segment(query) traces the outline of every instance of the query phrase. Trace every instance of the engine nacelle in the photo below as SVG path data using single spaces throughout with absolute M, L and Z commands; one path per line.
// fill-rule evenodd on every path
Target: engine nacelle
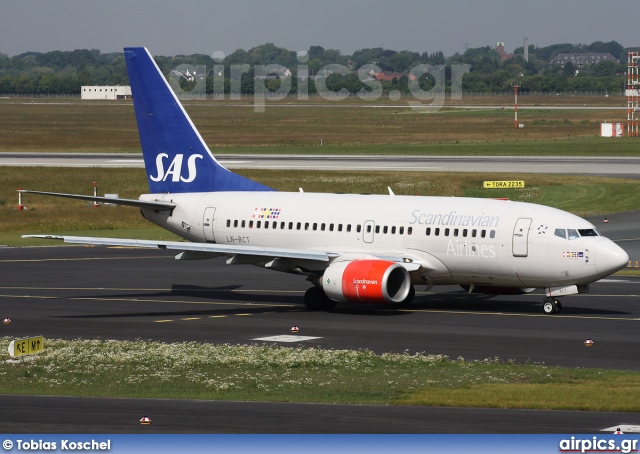
M 399 303 L 405 300 L 409 294 L 411 287 L 409 272 L 402 265 L 390 261 L 374 259 L 360 259 L 358 260 L 334 262 L 326 269 L 322 278 L 322 286 L 325 293 L 330 299 L 337 301 L 344 301 L 360 303 Z

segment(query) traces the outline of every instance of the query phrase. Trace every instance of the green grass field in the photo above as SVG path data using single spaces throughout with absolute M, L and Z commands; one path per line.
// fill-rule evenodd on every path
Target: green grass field
M 399 107 L 375 108 L 364 102 L 326 102 L 320 105 L 306 104 L 300 102 L 268 104 L 265 113 L 255 112 L 250 101 L 242 103 L 204 101 L 186 103 L 186 108 L 204 139 L 215 153 L 357 154 L 458 155 L 560 155 L 583 156 L 638 156 L 638 140 L 633 138 L 599 138 L 601 121 L 625 122 L 627 110 L 561 110 L 545 108 L 519 111 L 519 119 L 525 128 L 514 129 L 512 106 L 489 109 L 452 109 L 446 107 L 434 113 L 417 113 L 405 104 Z M 140 149 L 133 107 L 130 102 L 19 103 L 0 102 L 0 151 L 119 152 L 136 152 Z M 498 100 L 485 98 L 490 104 Z
M 0 363 L 0 394 L 64 395 L 306 402 L 490 407 L 606 411 L 640 411 L 640 402 L 634 398 L 640 391 L 640 376 L 637 372 L 549 367 L 542 364 L 520 364 L 492 357 L 480 360 L 451 359 L 443 355 L 407 352 L 402 354 L 378 354 L 365 350 L 334 350 L 314 348 L 249 345 L 216 345 L 193 342 L 169 344 L 145 341 L 54 340 L 45 338 L 45 351 L 24 361 Z M 5 354 L 10 338 L 0 338 L 0 347 Z

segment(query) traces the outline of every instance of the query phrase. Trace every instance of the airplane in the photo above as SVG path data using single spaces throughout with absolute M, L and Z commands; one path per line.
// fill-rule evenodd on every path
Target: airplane
M 557 297 L 587 292 L 590 284 L 628 265 L 628 254 L 608 238 L 603 237 L 590 222 L 565 211 L 536 204 L 490 199 L 420 196 L 380 195 L 280 192 L 226 169 L 216 160 L 146 48 L 130 47 L 124 49 L 150 193 L 141 195 L 138 200 L 26 190 L 22 192 L 138 207 L 145 219 L 188 241 L 163 241 L 26 234 L 22 237 L 55 238 L 68 243 L 155 248 L 179 251 L 176 260 L 196 260 L 225 256 L 229 265 L 250 264 L 277 271 L 305 276 L 312 285 L 305 293 L 304 302 L 309 310 L 332 310 L 338 302 L 396 305 L 409 304 L 415 296 L 415 287 L 458 284 L 471 293 L 522 294 L 544 287 L 543 312 L 556 315 L 563 307 Z

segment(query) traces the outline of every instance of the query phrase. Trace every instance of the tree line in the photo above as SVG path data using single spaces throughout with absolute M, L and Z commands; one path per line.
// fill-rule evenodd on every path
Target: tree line
M 220 89 L 214 82 L 214 69 L 227 94 L 231 89 L 231 68 L 243 64 L 247 70 L 241 75 L 240 88 L 242 94 L 252 94 L 255 87 L 254 79 L 256 66 L 278 65 L 291 71 L 291 92 L 297 91 L 299 70 L 303 69 L 309 74 L 306 91 L 311 94 L 316 92 L 316 78 L 321 77 L 328 90 L 335 91 L 345 89 L 352 93 L 371 89 L 357 69 L 367 66 L 399 74 L 396 78 L 380 82 L 384 91 L 396 90 L 402 93 L 409 92 L 408 72 L 419 65 L 443 66 L 446 73 L 446 88 L 450 90 L 451 68 L 455 65 L 471 65 L 462 79 L 461 90 L 469 92 L 507 91 L 516 83 L 523 91 L 610 91 L 625 90 L 627 49 L 615 41 L 607 42 L 598 41 L 588 45 L 580 44 L 557 44 L 545 47 L 528 46 L 529 61 L 524 61 L 524 48 L 516 48 L 511 58 L 503 60 L 499 52 L 492 46 L 474 48 L 446 57 L 441 51 L 429 52 L 394 51 L 378 47 L 358 50 L 351 55 L 344 55 L 338 50 L 311 46 L 304 55 L 267 43 L 248 50 L 238 49 L 220 62 L 209 55 L 201 54 L 154 57 L 165 76 L 180 65 L 205 66 L 207 70 L 205 93 L 211 94 Z M 69 51 L 29 52 L 11 57 L 0 53 L 0 94 L 79 94 L 82 85 L 129 85 L 123 53 L 101 53 L 98 49 Z M 579 68 L 569 62 L 563 66 L 551 64 L 552 57 L 560 53 L 578 53 L 599 52 L 612 54 L 620 63 L 605 61 Z M 284 75 L 274 73 L 264 84 L 268 90 L 277 90 Z M 427 90 L 434 86 L 435 80 L 427 73 L 418 80 L 420 87 Z M 341 75 L 325 69 L 331 65 L 338 65 L 349 70 Z

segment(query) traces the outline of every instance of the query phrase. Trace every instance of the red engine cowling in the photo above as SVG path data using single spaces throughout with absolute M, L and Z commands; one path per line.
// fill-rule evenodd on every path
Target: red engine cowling
M 364 303 L 399 303 L 405 300 L 409 294 L 411 286 L 410 278 L 407 270 L 402 265 L 390 261 L 373 259 L 362 259 L 352 261 L 334 262 L 326 269 L 322 279 L 322 285 L 325 293 L 331 300 Z

